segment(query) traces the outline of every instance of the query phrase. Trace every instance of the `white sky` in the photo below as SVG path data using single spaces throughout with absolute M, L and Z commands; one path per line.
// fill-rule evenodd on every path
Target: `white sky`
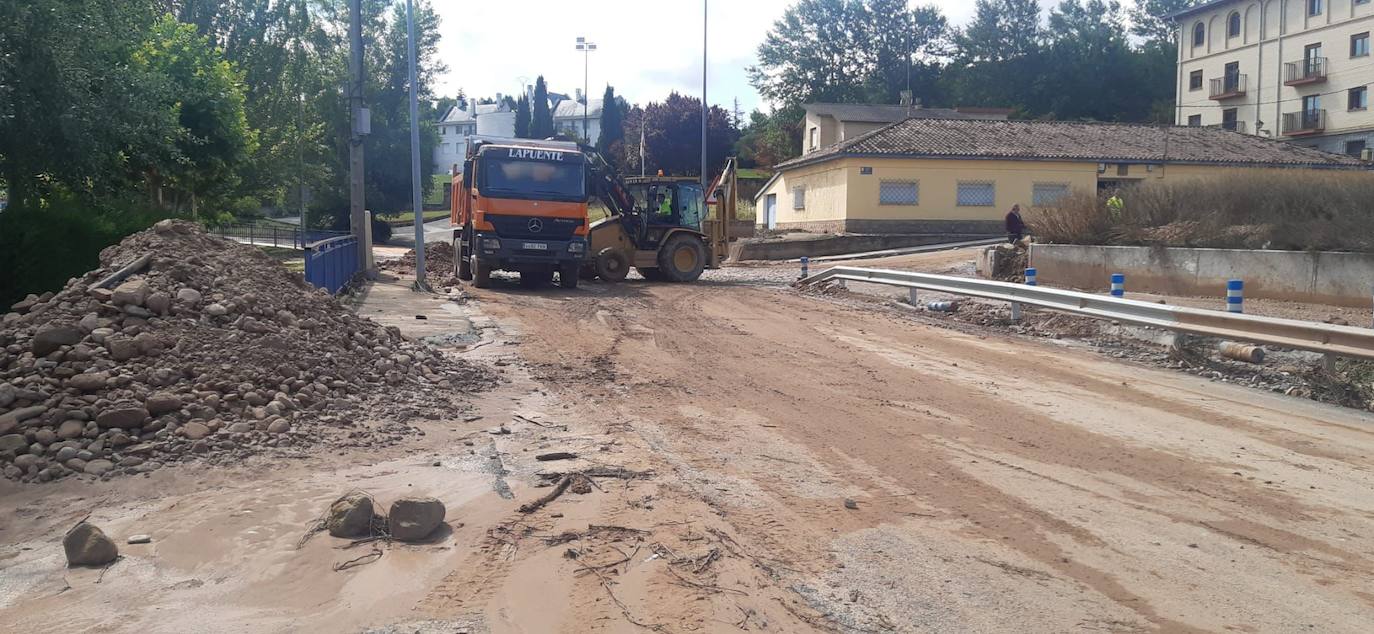
M 583 85 L 583 55 L 574 49 L 576 36 L 584 36 L 599 46 L 590 56 L 589 86 L 593 96 L 599 97 L 608 83 L 633 104 L 660 101 L 673 90 L 697 97 L 701 92 L 702 4 L 699 0 L 483 0 L 433 0 L 441 21 L 440 55 L 449 68 L 436 85 L 437 95 L 453 96 L 460 87 L 470 96 L 484 97 L 517 93 L 523 81 L 532 85 L 539 74 L 544 75 L 551 91 L 571 94 Z M 764 35 L 794 0 L 714 0 L 710 17 L 708 101 L 729 108 L 736 97 L 745 111 L 766 106 L 749 83 L 745 69 L 756 62 L 755 52 Z M 952 24 L 962 25 L 972 17 L 975 4 L 970 0 L 920 0 L 911 4 L 938 4 Z

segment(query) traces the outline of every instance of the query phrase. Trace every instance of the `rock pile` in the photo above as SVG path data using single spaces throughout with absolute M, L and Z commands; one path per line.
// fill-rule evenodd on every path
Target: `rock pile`
M 211 237 L 189 222 L 165 221 L 101 252 L 102 267 L 70 282 L 62 291 L 23 299 L 0 319 L 0 467 L 7 478 L 43 482 L 76 473 L 104 476 L 151 471 L 164 464 L 193 458 L 229 464 L 257 451 L 295 451 L 316 444 L 368 446 L 398 440 L 412 430 L 404 420 L 419 413 L 437 419 L 452 393 L 481 389 L 492 382 L 488 371 L 445 358 L 434 350 L 355 314 L 257 249 Z M 113 272 L 143 262 L 132 275 L 102 287 L 98 284 Z
M 455 252 L 451 242 L 431 242 L 426 244 L 425 252 L 426 264 L 426 277 L 432 287 L 437 288 L 458 286 L 459 282 L 455 275 Z M 378 266 L 401 277 L 414 276 L 416 269 L 415 251 L 411 248 L 401 258 L 383 262 Z

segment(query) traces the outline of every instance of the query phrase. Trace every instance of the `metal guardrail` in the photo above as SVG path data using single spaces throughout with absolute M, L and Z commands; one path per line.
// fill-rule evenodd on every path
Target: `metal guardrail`
M 358 244 L 355 236 L 345 235 L 311 243 L 305 246 L 305 279 L 314 286 L 324 289 L 331 294 L 335 294 L 361 269 L 358 254 Z
M 806 285 L 841 280 L 899 286 L 1042 307 L 1098 318 L 1156 327 L 1182 333 L 1215 337 L 1317 352 L 1330 355 L 1374 360 L 1374 330 L 1295 320 L 1265 317 L 1168 305 L 1102 296 L 1082 292 L 979 279 L 891 270 L 854 267 L 833 267 L 799 282 Z
M 212 234 L 223 238 L 247 242 L 254 245 L 298 249 L 305 249 L 308 244 L 337 237 L 350 235 L 346 232 L 314 229 L 305 229 L 285 225 L 278 223 L 237 223 L 218 226 L 210 230 Z

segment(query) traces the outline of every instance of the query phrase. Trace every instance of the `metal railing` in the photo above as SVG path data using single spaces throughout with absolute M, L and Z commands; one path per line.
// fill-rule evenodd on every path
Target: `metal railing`
M 1243 74 L 1238 74 L 1211 79 L 1209 94 L 1210 98 L 1215 100 L 1226 99 L 1243 96 L 1246 94 L 1247 75 Z
M 1316 133 L 1324 130 L 1326 126 L 1326 110 L 1304 110 L 1303 111 L 1283 113 L 1282 126 L 1283 134 L 1287 135 Z
M 1021 304 L 1043 307 L 1087 316 L 1161 328 L 1180 333 L 1214 337 L 1312 351 L 1330 355 L 1374 360 L 1374 330 L 1328 324 L 1215 311 L 1115 298 L 1074 291 L 970 278 L 860 267 L 834 267 L 801 281 L 801 285 L 841 280 L 881 284 L 1010 302 L 1018 309 Z
M 314 286 L 324 289 L 331 294 L 336 294 L 360 269 L 357 238 L 347 235 L 311 243 L 305 246 L 305 279 Z
M 1327 75 L 1327 59 L 1323 57 L 1311 57 L 1298 62 L 1285 63 L 1285 83 L 1290 85 L 1295 84 L 1315 83 L 1325 80 Z
M 236 223 L 218 226 L 211 229 L 211 234 L 224 238 L 256 245 L 296 249 L 305 249 L 308 244 L 332 238 L 349 235 L 348 232 L 314 229 L 307 229 L 269 222 L 253 222 L 249 223 Z
M 1245 121 L 1238 121 L 1223 122 L 1219 124 L 1214 124 L 1206 127 L 1215 128 L 1242 133 L 1246 133 L 1247 129 L 1247 125 Z

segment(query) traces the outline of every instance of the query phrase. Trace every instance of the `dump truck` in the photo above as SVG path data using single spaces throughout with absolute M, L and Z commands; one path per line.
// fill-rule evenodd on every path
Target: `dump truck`
M 588 255 L 588 182 L 588 159 L 576 142 L 471 136 L 461 172 L 455 169 L 452 180 L 451 224 L 457 277 L 479 288 L 488 288 L 493 270 L 518 271 L 522 285 L 531 287 L 549 283 L 556 273 L 562 288 L 576 288 L 582 267 Z

